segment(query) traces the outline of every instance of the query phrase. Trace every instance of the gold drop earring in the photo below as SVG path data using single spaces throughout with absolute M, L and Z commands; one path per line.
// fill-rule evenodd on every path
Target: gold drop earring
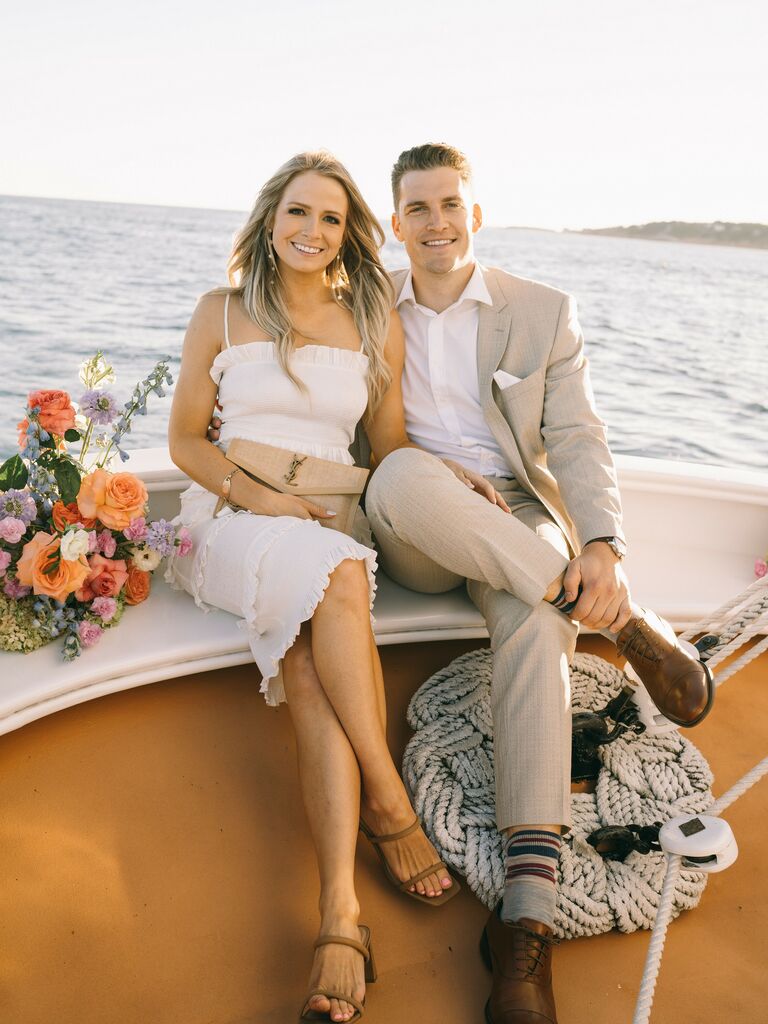
M 272 232 L 269 232 L 267 236 L 267 241 L 266 245 L 268 258 L 271 266 L 270 279 L 270 283 L 274 283 L 276 277 L 277 269 L 272 238 Z
M 333 278 L 332 292 L 335 300 L 338 304 L 343 305 L 340 283 L 343 279 L 344 273 L 344 266 L 341 251 L 340 249 L 335 260 L 336 264 L 335 272 Z

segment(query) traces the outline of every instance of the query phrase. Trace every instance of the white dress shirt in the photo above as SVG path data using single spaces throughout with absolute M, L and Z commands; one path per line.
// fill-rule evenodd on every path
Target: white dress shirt
M 402 382 L 407 434 L 414 443 L 441 458 L 450 458 L 469 469 L 486 476 L 513 476 L 486 421 L 480 403 L 477 363 L 477 346 L 480 303 L 493 304 L 478 263 L 459 300 L 439 314 L 417 303 L 413 288 L 412 273 L 408 273 L 396 303 L 406 335 L 404 368 Z

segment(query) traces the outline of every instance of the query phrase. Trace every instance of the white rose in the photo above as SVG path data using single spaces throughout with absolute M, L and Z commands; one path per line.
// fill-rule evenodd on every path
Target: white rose
M 161 561 L 161 555 L 152 549 L 145 547 L 135 550 L 132 559 L 132 564 L 137 568 L 141 570 L 150 572 L 157 568 Z
M 81 529 L 67 531 L 63 536 L 60 543 L 61 556 L 63 560 L 70 561 L 78 560 L 81 556 L 87 554 L 89 550 L 89 536 L 88 531 Z

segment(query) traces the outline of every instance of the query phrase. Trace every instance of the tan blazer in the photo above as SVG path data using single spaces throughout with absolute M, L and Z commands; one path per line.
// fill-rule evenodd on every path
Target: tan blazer
M 492 307 L 480 304 L 477 357 L 480 400 L 487 422 L 519 484 L 540 500 L 563 529 L 575 553 L 593 537 L 616 535 L 623 537 L 621 505 L 614 464 L 607 443 L 605 426 L 596 411 L 574 298 L 557 289 L 492 268 L 485 270 L 484 278 L 493 302 Z M 521 380 L 501 389 L 492 376 L 499 368 Z M 401 269 L 391 275 L 397 295 L 402 287 L 407 271 Z

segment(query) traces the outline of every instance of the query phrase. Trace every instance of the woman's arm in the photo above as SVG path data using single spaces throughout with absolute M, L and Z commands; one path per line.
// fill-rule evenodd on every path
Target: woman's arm
M 385 346 L 385 359 L 392 375 L 392 379 L 388 389 L 371 419 L 364 425 L 376 463 L 378 464 L 391 452 L 402 447 L 417 447 L 409 439 L 406 433 L 401 383 L 404 361 L 404 334 L 399 316 L 396 310 L 392 310 L 389 330 Z
M 180 370 L 171 408 L 168 437 L 170 455 L 176 465 L 195 481 L 216 495 L 221 495 L 224 478 L 237 467 L 220 451 L 206 439 L 206 432 L 216 400 L 217 388 L 209 373 L 213 361 L 221 349 L 224 295 L 208 293 L 200 299 L 191 319 L 185 336 Z M 263 515 L 287 515 L 302 518 L 329 518 L 327 511 L 301 498 L 277 493 L 253 480 L 242 471 L 232 475 L 229 500 L 234 504 Z

